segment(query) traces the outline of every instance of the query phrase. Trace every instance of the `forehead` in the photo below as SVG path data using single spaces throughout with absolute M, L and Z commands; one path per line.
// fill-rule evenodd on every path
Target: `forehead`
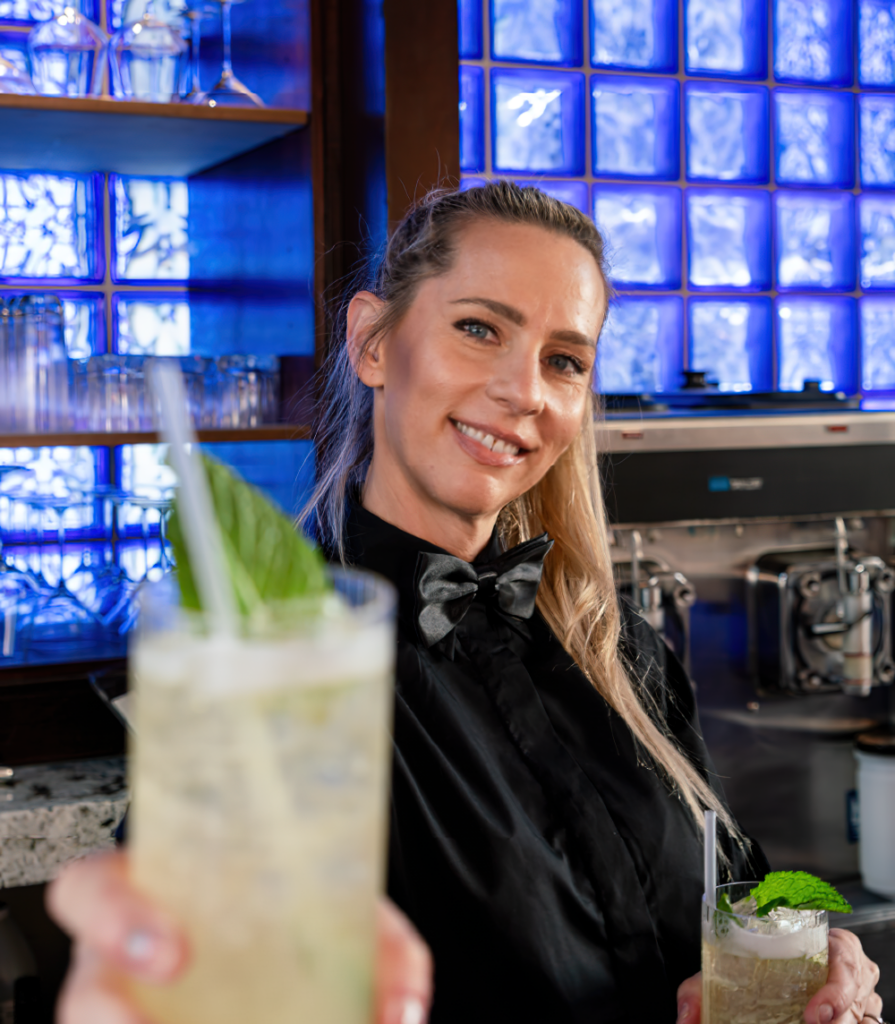
M 558 232 L 532 225 L 507 224 L 493 219 L 482 219 L 464 226 L 456 236 L 454 261 L 449 271 L 431 282 L 446 302 L 470 295 L 483 296 L 515 306 L 532 318 L 576 320 L 579 326 L 587 325 L 595 333 L 602 321 L 606 300 L 606 290 L 602 275 L 592 254 L 576 241 Z

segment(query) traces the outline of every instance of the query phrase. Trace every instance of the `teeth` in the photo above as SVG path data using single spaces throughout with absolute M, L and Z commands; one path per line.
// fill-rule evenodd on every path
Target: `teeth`
M 479 430 L 459 421 L 455 421 L 455 425 L 460 432 L 474 439 L 496 453 L 516 455 L 520 453 L 520 448 L 512 443 L 495 438 L 494 436 Z

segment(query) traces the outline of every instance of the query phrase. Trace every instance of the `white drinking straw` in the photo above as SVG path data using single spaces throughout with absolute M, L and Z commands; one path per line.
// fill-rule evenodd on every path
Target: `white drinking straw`
M 715 810 L 704 810 L 704 830 L 705 834 L 704 851 L 704 863 L 705 897 L 709 906 L 715 907 L 717 880 L 717 855 L 716 822 L 717 816 Z
M 179 480 L 178 512 L 193 575 L 203 609 L 208 613 L 212 632 L 234 634 L 237 621 L 236 604 L 231 584 L 227 574 L 223 543 L 217 518 L 215 514 L 205 472 L 200 459 L 197 440 L 187 417 L 187 399 L 180 370 L 162 361 L 152 361 L 149 371 L 150 385 L 160 407 L 161 431 L 164 439 L 169 443 L 171 460 Z

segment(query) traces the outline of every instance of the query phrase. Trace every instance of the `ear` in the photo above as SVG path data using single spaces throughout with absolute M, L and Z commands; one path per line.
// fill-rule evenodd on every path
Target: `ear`
M 384 305 L 383 300 L 368 291 L 360 291 L 353 296 L 348 306 L 346 340 L 349 358 L 354 369 L 361 381 L 369 387 L 382 386 L 381 338 L 376 339 L 364 349 L 365 344 Z

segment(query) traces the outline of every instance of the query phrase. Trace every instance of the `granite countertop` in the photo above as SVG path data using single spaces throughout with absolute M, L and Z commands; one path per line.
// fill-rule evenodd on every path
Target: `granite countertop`
M 69 861 L 114 845 L 113 832 L 124 815 L 128 800 L 125 772 L 125 758 L 121 756 L 1 769 L 0 774 L 12 772 L 10 777 L 0 777 L 0 889 L 49 881 Z

